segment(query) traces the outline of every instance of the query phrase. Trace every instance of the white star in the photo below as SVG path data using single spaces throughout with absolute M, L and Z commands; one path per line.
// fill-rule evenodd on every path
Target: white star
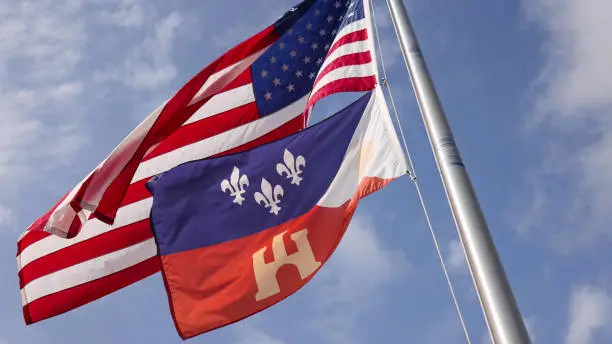
M 268 91 L 268 93 L 267 91 L 264 95 L 265 99 L 266 100 L 268 101 L 272 99 L 272 93 Z
M 314 79 L 316 75 L 314 74 L 316 73 L 312 72 L 309 74 L 309 78 L 311 79 Z
M 297 56 L 297 52 L 294 50 L 293 49 L 290 53 L 291 58 L 292 57 L 296 57 Z
M 354 16 L 355 12 L 353 11 L 349 13 L 348 12 L 347 16 L 350 17 Z
M 330 44 L 329 43 L 325 45 L 324 48 L 326 50 L 328 50 L 330 48 Z
M 324 58 L 318 58 L 316 62 L 316 63 L 320 65 L 321 63 L 322 65 L 323 59 Z
M 276 63 L 277 58 L 274 56 L 273 55 L 270 59 L 270 61 L 272 64 Z
M 313 25 L 314 24 L 308 23 L 306 26 L 306 28 L 308 31 L 312 29 Z
M 273 81 L 273 83 L 275 86 L 279 86 L 280 84 L 280 80 L 279 78 L 275 78 Z
M 298 39 L 298 41 L 301 45 L 302 44 L 305 42 L 305 38 L 300 36 Z
M 298 78 L 303 76 L 303 72 L 300 70 L 298 70 L 295 74 Z
M 261 75 L 262 78 L 266 78 L 268 74 L 268 71 L 266 70 L 262 70 Z
M 338 17 L 338 21 L 342 21 L 344 18 L 342 15 Z
M 312 50 L 317 50 L 318 48 L 318 43 L 315 42 L 314 44 L 313 42 L 311 46 Z
M 326 32 L 324 29 L 321 29 L 319 32 L 320 35 L 323 36 L 327 33 Z
M 331 23 L 333 20 L 333 16 L 329 15 L 326 19 L 328 23 Z
M 305 64 L 307 64 L 311 62 L 311 57 L 307 56 L 303 59 L 303 60 Z
M 287 90 L 290 92 L 295 91 L 295 87 L 294 85 L 290 83 L 287 87 Z
M 334 5 L 337 10 L 339 7 L 341 7 L 341 3 L 338 1 L 336 1 Z
M 283 50 L 285 47 L 285 43 L 281 42 L 280 44 L 279 42 L 279 46 L 280 50 Z
M 335 28 L 332 32 L 332 35 L 334 35 L 338 32 L 337 31 Z
M 289 70 L 289 66 L 287 64 L 283 64 L 281 68 L 284 72 L 288 71 Z

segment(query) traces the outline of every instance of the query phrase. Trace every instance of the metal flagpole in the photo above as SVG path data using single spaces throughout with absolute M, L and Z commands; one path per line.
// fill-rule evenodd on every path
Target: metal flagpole
M 387 0 L 395 29 L 421 112 L 430 142 L 466 257 L 492 339 L 495 344 L 531 344 L 531 342 L 502 265 L 469 177 L 454 141 L 453 135 L 430 76 L 404 4 L 402 0 Z

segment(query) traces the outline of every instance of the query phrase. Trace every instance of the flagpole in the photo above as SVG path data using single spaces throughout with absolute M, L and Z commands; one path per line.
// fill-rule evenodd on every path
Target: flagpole
M 452 132 L 434 86 L 404 4 L 402 0 L 387 0 L 392 19 L 421 113 L 456 225 L 492 340 L 496 344 L 530 344 L 531 342 L 491 235 L 468 174 L 462 162 L 458 148 L 455 144 Z

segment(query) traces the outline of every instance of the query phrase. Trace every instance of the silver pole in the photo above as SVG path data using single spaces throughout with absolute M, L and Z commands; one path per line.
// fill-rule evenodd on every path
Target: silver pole
M 423 119 L 459 235 L 493 343 L 498 344 L 531 344 L 531 342 L 487 225 L 484 216 L 454 140 L 452 132 L 442 107 L 422 54 L 404 4 L 402 0 L 387 0 L 395 29 L 421 112 Z

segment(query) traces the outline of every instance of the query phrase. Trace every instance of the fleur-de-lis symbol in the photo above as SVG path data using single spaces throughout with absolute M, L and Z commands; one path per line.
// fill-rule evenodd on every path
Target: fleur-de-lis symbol
M 233 203 L 241 205 L 245 199 L 242 195 L 246 192 L 246 189 L 249 185 L 249 181 L 247 175 L 240 175 L 240 170 L 236 167 L 234 167 L 229 180 L 225 179 L 220 183 L 221 189 L 224 193 L 230 191 L 230 196 L 234 197 Z
M 281 209 L 281 207 L 277 205 L 281 202 L 280 197 L 284 195 L 284 190 L 280 185 L 276 185 L 273 189 L 272 186 L 265 178 L 262 178 L 261 187 L 261 192 L 255 192 L 254 197 L 256 202 L 261 205 L 265 208 L 270 208 L 270 213 L 277 215 Z
M 293 154 L 289 150 L 285 149 L 283 159 L 285 163 L 278 163 L 276 167 L 277 173 L 281 176 L 286 174 L 286 178 L 291 180 L 291 184 L 300 185 L 300 182 L 304 179 L 300 176 L 303 172 L 302 168 L 306 166 L 306 161 L 304 157 L 299 154 L 296 159 Z

